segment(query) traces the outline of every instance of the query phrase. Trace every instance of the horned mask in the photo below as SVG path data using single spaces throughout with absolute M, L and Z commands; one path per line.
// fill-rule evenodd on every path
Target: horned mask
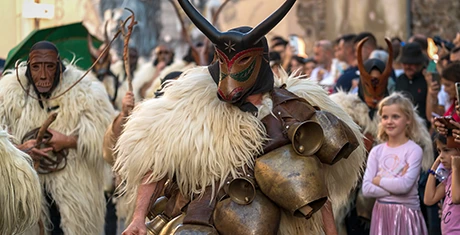
M 214 45 L 216 52 L 217 61 L 208 67 L 212 76 L 218 87 L 218 96 L 221 100 L 238 106 L 242 111 L 253 111 L 255 107 L 246 102 L 246 98 L 251 95 L 267 92 L 273 89 L 274 79 L 269 63 L 268 50 L 268 45 L 265 35 L 277 25 L 286 15 L 295 3 L 295 0 L 286 0 L 282 6 L 266 19 L 254 28 L 248 27 L 240 27 L 232 29 L 226 32 L 220 32 L 196 10 L 189 0 L 179 0 L 179 4 L 191 20 L 196 26 Z

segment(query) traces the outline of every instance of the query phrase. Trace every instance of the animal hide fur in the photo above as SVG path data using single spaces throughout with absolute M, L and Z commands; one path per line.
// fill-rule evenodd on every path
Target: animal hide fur
M 140 91 L 143 85 L 156 78 L 152 77 L 155 75 L 156 69 L 152 62 L 147 62 L 137 70 L 140 70 L 135 74 L 132 85 L 133 85 L 133 91 L 136 102 L 142 101 Z
M 42 109 L 37 101 L 27 96 L 21 88 L 13 71 L 0 81 L 0 110 L 1 124 L 8 126 L 14 136 L 20 139 L 29 131 L 42 125 L 49 115 L 46 108 L 60 106 L 56 111 L 58 113 L 57 120 L 49 127 L 64 134 L 78 136 L 77 149 L 70 149 L 67 158 L 67 166 L 62 170 L 58 172 L 39 176 L 42 185 L 52 196 L 59 207 L 61 218 L 61 226 L 65 234 L 83 234 L 94 235 L 103 233 L 105 210 L 105 201 L 103 189 L 104 171 L 105 163 L 102 157 L 102 144 L 104 132 L 114 117 L 114 109 L 107 98 L 107 94 L 102 84 L 89 76 L 86 77 L 66 94 L 54 100 L 44 102 L 45 109 Z M 52 96 L 59 95 L 83 75 L 83 71 L 77 69 L 72 65 L 68 65 L 58 86 L 53 92 Z M 27 89 L 32 90 L 25 76 L 26 65 L 22 63 L 19 69 L 20 79 Z
M 0 203 L 1 207 L 0 212 L 0 234 L 21 234 L 37 224 L 40 217 L 41 211 L 42 196 L 41 187 L 37 174 L 32 166 L 32 159 L 26 154 L 15 147 L 9 140 L 10 136 L 7 131 L 0 127 Z
M 122 190 L 134 200 L 138 185 L 146 173 L 151 172 L 148 182 L 158 181 L 166 176 L 171 178 L 175 176 L 181 192 L 188 197 L 193 193 L 202 193 L 206 186 L 221 187 L 228 175 L 237 176 L 237 168 L 247 164 L 251 169 L 254 165 L 254 156 L 258 155 L 262 149 L 262 143 L 266 139 L 264 126 L 258 118 L 248 113 L 242 112 L 235 106 L 221 101 L 216 97 L 217 87 L 205 66 L 186 71 L 177 81 L 173 81 L 165 89 L 164 97 L 144 101 L 135 108 L 117 144 L 118 157 L 115 163 L 114 170 L 120 174 L 126 185 Z M 288 78 L 286 82 L 288 90 L 308 100 L 312 105 L 316 105 L 336 115 L 349 125 L 360 141 L 360 147 L 351 154 L 348 159 L 344 159 L 332 166 L 323 165 L 332 208 L 344 205 L 347 201 L 348 194 L 356 184 L 365 159 L 365 150 L 359 128 L 345 112 L 329 98 L 324 90 L 313 82 L 304 79 Z M 294 217 L 283 212 L 279 234 L 323 234 L 321 214 L 317 213 L 309 220 Z

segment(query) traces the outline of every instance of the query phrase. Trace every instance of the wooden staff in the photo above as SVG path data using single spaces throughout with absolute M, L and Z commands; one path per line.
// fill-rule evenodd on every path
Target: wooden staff
M 37 134 L 36 142 L 37 146 L 40 146 L 42 143 L 43 138 L 46 132 L 49 127 L 55 120 L 58 114 L 56 113 L 52 113 L 46 120 L 40 128 Z
M 130 69 L 129 48 L 129 42 L 132 32 L 133 28 L 137 23 L 137 21 L 135 21 L 135 15 L 133 11 L 130 9 L 126 8 L 124 8 L 130 12 L 131 12 L 131 16 L 130 16 L 123 22 L 122 23 L 120 28 L 123 36 L 124 36 L 124 47 L 123 56 L 125 68 L 126 75 L 128 81 L 129 91 L 133 92 L 132 82 L 132 78 Z M 131 23 L 127 26 L 128 30 L 126 33 L 124 28 L 126 24 L 129 19 L 131 19 Z
M 55 120 L 58 114 L 56 113 L 52 113 L 45 121 L 41 127 L 39 129 L 37 133 L 36 142 L 35 147 L 40 148 L 44 136 L 46 132 L 49 127 Z M 33 158 L 34 165 L 34 169 L 37 170 L 38 170 L 40 163 L 40 161 L 41 157 L 37 159 L 35 158 Z

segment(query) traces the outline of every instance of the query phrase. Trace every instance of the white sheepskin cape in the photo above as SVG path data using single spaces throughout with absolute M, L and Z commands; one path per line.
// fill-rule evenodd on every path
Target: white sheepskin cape
M 171 177 L 175 176 L 180 189 L 184 195 L 189 196 L 193 193 L 203 192 L 206 186 L 221 187 L 228 175 L 237 176 L 237 168 L 244 166 L 254 167 L 254 156 L 258 155 L 262 149 L 265 138 L 265 130 L 263 124 L 257 117 L 241 111 L 233 105 L 220 101 L 217 97 L 217 87 L 205 66 L 186 71 L 177 81 L 173 81 L 166 89 L 163 97 L 142 102 L 133 111 L 117 144 L 118 156 L 114 168 L 126 182 L 125 192 L 134 200 L 138 185 L 146 174 L 151 171 L 149 182 L 157 181 L 166 176 Z M 286 82 L 288 90 L 306 99 L 312 104 L 336 115 L 348 124 L 357 136 L 361 145 L 348 159 L 344 159 L 332 166 L 324 165 L 323 169 L 326 177 L 330 200 L 333 208 L 339 207 L 347 202 L 348 194 L 355 185 L 361 172 L 365 157 L 365 151 L 359 128 L 345 112 L 329 98 L 324 90 L 313 82 L 304 79 L 288 78 Z M 321 214 L 317 213 L 309 220 L 294 217 L 283 211 L 279 234 L 323 234 Z
M 21 234 L 37 224 L 41 214 L 41 210 L 42 196 L 41 187 L 38 176 L 32 166 L 32 159 L 26 154 L 15 147 L 9 140 L 10 136 L 7 131 L 0 127 L 0 203 L 1 207 L 0 214 L 0 234 Z
M 40 107 L 38 101 L 27 96 L 18 83 L 14 71 L 11 71 L 0 80 L 0 112 L 1 124 L 6 125 L 17 139 L 21 140 L 27 132 L 42 125 L 49 115 L 45 108 L 59 106 L 57 118 L 50 128 L 65 134 L 78 136 L 77 149 L 70 149 L 67 158 L 67 166 L 61 171 L 54 173 L 39 176 L 42 185 L 53 197 L 59 207 L 61 218 L 61 226 L 65 234 L 94 235 L 103 233 L 105 210 L 105 201 L 103 189 L 104 173 L 103 169 L 107 166 L 102 157 L 102 144 L 104 132 L 114 117 L 114 110 L 107 97 L 107 93 L 100 82 L 96 82 L 88 75 L 70 91 L 57 99 L 44 102 L 45 110 Z M 52 96 L 60 94 L 83 75 L 82 71 L 71 65 L 68 65 L 58 86 L 53 92 Z M 19 69 L 19 76 L 26 89 L 30 89 L 32 95 L 36 96 L 24 75 L 26 67 L 24 62 Z M 45 214 L 43 220 L 48 221 Z M 35 230 L 26 234 L 34 234 Z

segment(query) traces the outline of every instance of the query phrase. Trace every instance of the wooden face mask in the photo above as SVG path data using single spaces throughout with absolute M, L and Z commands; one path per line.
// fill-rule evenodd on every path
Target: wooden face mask
M 263 59 L 263 48 L 252 48 L 240 52 L 231 58 L 228 58 L 227 55 L 220 50 L 216 49 L 219 62 L 220 73 L 218 87 L 218 94 L 221 99 L 227 102 L 232 103 L 238 102 L 249 89 L 253 87 L 257 80 Z
M 29 64 L 30 74 L 32 78 L 33 82 L 39 93 L 48 93 L 52 89 L 54 81 L 56 78 L 56 73 L 58 69 L 59 60 L 58 59 L 58 55 L 55 50 L 45 49 L 38 49 L 30 52 L 29 57 Z

